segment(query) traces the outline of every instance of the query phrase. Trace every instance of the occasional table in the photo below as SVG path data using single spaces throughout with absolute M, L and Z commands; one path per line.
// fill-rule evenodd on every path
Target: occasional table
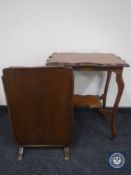
M 78 71 L 106 71 L 107 73 L 107 77 L 105 86 L 103 94 L 95 96 L 96 95 L 84 95 L 86 96 L 80 95 L 74 95 L 73 98 L 73 102 L 74 106 L 84 106 L 82 105 L 98 108 L 99 112 L 105 116 L 107 116 L 111 117 L 111 140 L 112 138 L 113 140 L 116 135 L 116 126 L 115 124 L 116 114 L 118 107 L 123 91 L 124 87 L 124 83 L 122 75 L 124 66 L 125 67 L 129 67 L 129 64 L 124 60 L 114 54 L 110 53 L 53 53 L 49 58 L 47 61 L 47 65 L 49 66 L 72 67 L 73 70 Z M 112 73 L 113 71 L 116 75 L 116 81 L 118 88 L 118 90 L 116 98 L 113 107 L 109 109 L 109 108 L 106 107 L 106 104 L 108 89 Z

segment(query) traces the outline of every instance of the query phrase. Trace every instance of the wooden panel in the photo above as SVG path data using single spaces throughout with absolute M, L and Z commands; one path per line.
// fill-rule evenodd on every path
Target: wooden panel
M 6 95 L 8 105 L 10 114 L 11 121 L 15 138 L 17 142 L 21 145 L 64 145 L 68 145 L 70 141 L 71 135 L 72 108 L 73 83 L 73 79 L 72 70 L 69 68 L 52 68 L 42 67 L 40 68 L 8 68 L 3 70 L 3 78 Z
M 49 58 L 47 62 L 48 65 L 54 65 L 75 66 L 86 66 L 103 67 L 126 67 L 130 66 L 125 62 L 127 61 L 123 60 L 119 57 L 114 54 L 110 53 L 106 54 L 108 53 L 53 53 Z
M 98 108 L 102 107 L 102 102 L 101 104 L 100 97 L 99 96 L 87 95 L 83 96 L 85 95 L 74 95 L 73 100 L 73 102 L 74 106 L 78 107 L 82 106 L 86 106 Z

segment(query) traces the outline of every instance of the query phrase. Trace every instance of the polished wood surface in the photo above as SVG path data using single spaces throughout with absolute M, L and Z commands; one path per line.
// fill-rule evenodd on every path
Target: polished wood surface
M 73 83 L 73 79 L 72 68 L 42 67 L 36 68 L 7 68 L 3 70 L 3 80 L 5 92 L 9 110 L 10 115 L 10 119 L 12 126 L 14 135 L 17 142 L 20 146 L 65 146 L 67 147 L 70 143 L 71 139 L 72 117 L 72 105 Z M 21 153 L 23 149 L 20 149 L 20 159 L 21 157 Z
M 59 65 L 68 66 L 68 65 L 73 67 L 78 66 L 85 66 L 102 67 L 126 67 L 130 66 L 125 62 L 127 61 L 123 60 L 119 57 L 114 54 L 110 53 L 53 53 L 49 58 L 47 61 L 47 64 L 50 65 Z

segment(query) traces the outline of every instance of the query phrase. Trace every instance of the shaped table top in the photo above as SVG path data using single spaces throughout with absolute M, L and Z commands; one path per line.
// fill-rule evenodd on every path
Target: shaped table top
M 129 64 L 124 60 L 114 54 L 110 53 L 75 53 L 71 52 L 73 53 L 53 53 L 49 58 L 47 61 L 47 65 L 65 66 L 86 66 L 103 67 L 129 67 Z

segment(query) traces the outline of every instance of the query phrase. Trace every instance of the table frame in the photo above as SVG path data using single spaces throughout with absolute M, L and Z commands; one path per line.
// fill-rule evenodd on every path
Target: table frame
M 73 70 L 78 71 L 106 71 L 107 73 L 107 77 L 105 86 L 103 94 L 99 96 L 99 100 L 101 101 L 102 99 L 102 107 L 98 108 L 99 112 L 105 116 L 107 116 L 111 117 L 111 139 L 113 140 L 115 138 L 116 134 L 116 115 L 118 108 L 119 103 L 122 95 L 123 94 L 124 86 L 124 82 L 122 74 L 123 72 L 123 67 L 92 67 L 86 66 L 88 67 L 73 67 Z M 110 81 L 112 74 L 113 71 L 116 75 L 116 81 L 118 89 L 118 90 L 114 104 L 112 108 L 108 108 L 106 107 L 107 97 Z M 83 98 L 83 96 L 79 96 L 78 98 Z M 79 104 L 82 105 L 84 104 Z M 88 99 L 88 96 L 87 97 Z
M 81 95 L 77 95 L 77 94 L 73 96 L 73 102 L 74 106 L 88 106 L 97 108 L 99 112 L 105 116 L 109 116 L 111 119 L 111 137 L 112 141 L 115 138 L 116 134 L 116 115 L 121 98 L 124 89 L 123 70 L 124 67 L 128 67 L 130 66 L 126 61 L 122 59 L 118 56 L 114 54 L 98 53 L 77 53 L 73 52 L 65 53 L 58 53 L 56 52 L 51 55 L 47 61 L 47 65 L 50 66 L 72 67 L 72 70 L 77 71 L 103 71 L 107 72 L 107 76 L 105 86 L 103 93 L 104 94 L 98 95 L 84 95 L 86 96 Z M 106 106 L 107 98 L 108 91 L 112 73 L 115 73 L 116 78 L 116 82 L 118 90 L 117 93 L 113 107 L 109 108 Z

